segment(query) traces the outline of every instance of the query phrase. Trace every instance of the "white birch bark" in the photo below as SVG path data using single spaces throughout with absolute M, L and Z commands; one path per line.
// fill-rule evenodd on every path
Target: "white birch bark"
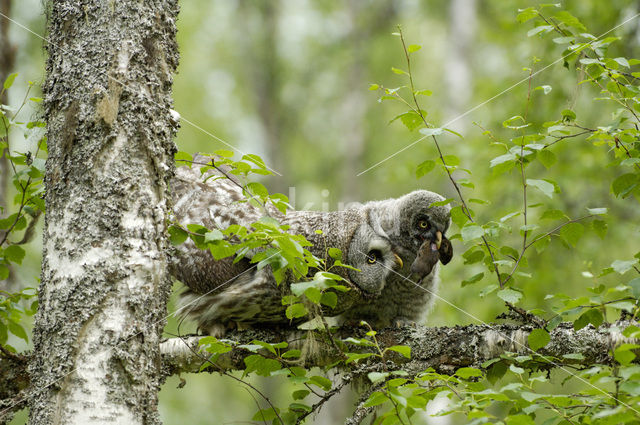
M 178 61 L 176 41 L 177 0 L 127 1 L 86 1 L 58 0 L 48 3 L 48 49 L 47 79 L 44 87 L 49 153 L 46 170 L 46 215 L 39 305 L 34 332 L 34 354 L 30 367 L 33 393 L 30 402 L 30 424 L 159 423 L 157 404 L 161 361 L 158 347 L 170 284 L 167 272 L 165 228 L 168 208 L 167 184 L 173 172 L 174 132 L 170 118 L 172 76 Z

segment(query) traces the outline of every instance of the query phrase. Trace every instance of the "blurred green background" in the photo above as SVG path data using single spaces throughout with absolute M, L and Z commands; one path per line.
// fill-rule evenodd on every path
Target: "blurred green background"
M 406 84 L 405 77 L 391 72 L 391 67 L 406 68 L 399 38 L 391 35 L 401 25 L 408 43 L 423 45 L 411 58 L 416 87 L 433 91 L 433 95 L 420 100 L 430 122 L 457 130 L 464 138 L 448 134 L 440 137 L 443 153 L 456 155 L 471 175 L 456 171 L 457 178 L 470 178 L 476 189 L 463 188 L 465 197 L 487 200 L 488 205 L 472 205 L 481 224 L 521 209 L 522 195 L 518 173 L 493 176 L 488 161 L 504 152 L 482 133 L 489 129 L 498 140 L 507 141 L 511 135 L 501 124 L 510 117 L 525 114 L 529 69 L 539 70 L 559 59 L 563 48 L 548 38 L 526 37 L 533 24 L 517 24 L 517 9 L 536 4 L 528 1 L 473 0 L 333 1 L 289 0 L 235 1 L 190 0 L 181 2 L 178 37 L 182 59 L 174 85 L 175 108 L 183 118 L 176 142 L 180 151 L 209 152 L 231 145 L 239 151 L 261 155 L 270 167 L 282 174 L 262 180 L 270 190 L 287 194 L 298 209 L 336 209 L 349 202 L 395 197 L 422 187 L 454 198 L 455 193 L 445 174 L 437 169 L 417 180 L 415 166 L 437 154 L 430 138 L 401 151 L 421 136 L 408 130 L 399 122 L 388 122 L 407 108 L 395 102 L 378 102 L 379 93 L 367 90 L 371 82 L 394 88 Z M 549 249 L 538 255 L 533 249 L 523 270 L 532 277 L 517 277 L 516 285 L 526 293 L 525 309 L 550 307 L 544 295 L 560 291 L 572 296 L 583 295 L 594 280 L 582 272 L 597 273 L 616 259 L 629 259 L 639 250 L 640 222 L 636 202 L 613 198 L 609 184 L 621 171 L 606 167 L 612 154 L 581 139 L 571 139 L 554 147 L 559 163 L 549 170 L 535 164 L 528 168 L 528 177 L 554 179 L 563 190 L 551 200 L 532 192 L 530 201 L 560 208 L 575 217 L 585 215 L 587 207 L 609 207 L 609 232 L 603 241 L 590 231 L 572 251 L 554 239 Z M 205 374 L 184 376 L 187 385 L 178 390 L 179 377 L 170 377 L 161 393 L 160 412 L 165 424 L 248 424 L 258 407 L 246 388 L 229 378 Z M 551 85 L 551 92 L 532 91 L 528 117 L 537 124 L 559 119 L 561 109 L 573 108 L 582 124 L 591 127 L 608 124 L 614 105 L 592 100 L 598 93 L 588 85 L 578 85 L 579 76 L 571 64 L 567 70 L 560 61 L 532 78 L 532 87 Z M 462 289 L 461 281 L 483 270 L 481 265 L 465 266 L 460 255 L 441 271 L 442 282 L 440 294 L 447 302 L 437 301 L 427 324 L 450 326 L 477 322 L 463 310 L 488 323 L 504 310 L 504 303 L 493 294 L 479 296 L 492 281 L 490 277 Z M 638 0 L 578 0 L 561 2 L 596 35 L 604 33 L 640 11 Z M 42 40 L 15 24 L 10 27 L 10 36 L 17 49 L 15 71 L 19 73 L 8 103 L 20 103 L 27 80 L 42 82 L 45 57 Z M 44 13 L 38 0 L 13 1 L 12 18 L 39 34 L 44 32 Z M 34 242 L 17 277 L 6 285 L 13 289 L 38 285 L 40 242 Z M 634 19 L 612 33 L 625 39 L 614 46 L 622 57 L 639 57 L 640 19 Z M 352 410 L 353 393 L 328 404 L 310 423 L 337 424 Z M 287 391 L 278 380 L 250 380 L 278 401 Z M 424 418 L 413 423 L 464 423 L 464 417 Z M 12 143 L 16 150 L 30 150 L 29 142 L 14 133 Z M 610 275 L 599 280 L 614 287 L 619 276 Z M 502 242 L 518 246 L 516 231 Z M 176 332 L 176 320 L 169 318 L 167 334 Z M 458 254 L 466 250 L 459 240 L 453 243 Z M 13 420 L 15 424 L 25 422 L 24 413 Z M 182 333 L 195 330 L 182 326 Z

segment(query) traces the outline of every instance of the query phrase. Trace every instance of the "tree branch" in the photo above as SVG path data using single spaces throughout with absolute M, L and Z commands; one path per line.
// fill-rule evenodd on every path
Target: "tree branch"
M 505 353 L 534 354 L 528 347 L 527 338 L 534 327 L 528 325 L 495 324 L 432 328 L 421 326 L 383 329 L 375 336 L 382 348 L 394 345 L 406 345 L 411 347 L 412 359 L 406 359 L 399 355 L 391 359 L 410 373 L 418 373 L 430 367 L 441 373 L 453 373 L 461 367 L 479 367 L 484 362 Z M 571 323 L 562 323 L 550 333 L 551 341 L 536 354 L 556 358 L 555 363 L 546 363 L 550 367 L 570 365 L 574 366 L 600 364 L 613 364 L 611 349 L 620 344 L 637 342 L 622 336 L 621 331 L 631 324 L 638 326 L 638 322 L 624 322 L 606 324 L 597 329 L 590 326 L 575 332 Z M 160 348 L 162 355 L 162 374 L 166 376 L 183 373 L 198 373 L 204 362 L 198 343 L 202 336 L 190 336 L 181 338 L 171 338 L 161 343 Z M 12 370 L 11 374 L 0 373 L 0 419 L 24 405 L 21 393 L 29 384 L 29 377 L 25 369 L 32 356 L 25 355 L 25 362 L 17 362 L 13 359 L 0 356 L 0 370 Z M 304 344 L 304 331 L 285 331 L 266 329 L 252 329 L 227 333 L 226 339 L 241 344 L 247 344 L 254 340 L 269 342 L 289 341 L 291 347 L 299 347 Z M 229 352 L 221 355 L 215 363 L 219 371 L 241 370 L 245 368 L 244 358 L 254 353 L 237 347 Z M 341 359 L 330 344 L 318 346 L 319 352 L 300 361 L 303 367 L 326 366 Z M 334 335 L 335 339 L 358 336 L 363 337 L 367 329 L 343 327 Z M 363 374 L 380 368 L 379 360 L 370 356 L 368 365 L 359 365 L 357 371 L 350 372 Z M 564 360 L 563 355 L 581 352 L 583 359 Z M 351 346 L 352 351 L 363 348 Z M 16 376 L 20 376 L 20 382 L 15 382 Z M 211 367 L 207 371 L 216 371 Z
M 534 326 L 502 324 L 498 325 L 472 325 L 452 327 L 429 328 L 421 326 L 383 329 L 376 335 L 382 347 L 405 345 L 411 347 L 412 359 L 404 360 L 403 368 L 422 369 L 432 367 L 441 372 L 455 372 L 458 368 L 471 366 L 478 367 L 484 362 L 507 352 L 522 354 L 534 354 L 528 347 L 527 338 Z M 622 336 L 620 331 L 611 329 L 611 324 L 596 329 L 590 326 L 575 332 L 571 323 L 562 323 L 550 333 L 551 339 L 547 346 L 539 350 L 538 354 L 560 358 L 565 354 L 580 353 L 585 357 L 581 361 L 571 360 L 571 364 L 591 365 L 596 363 L 611 364 L 613 360 L 610 354 L 611 347 L 632 341 Z M 160 344 L 165 372 L 171 374 L 198 371 L 203 360 L 193 352 L 201 336 L 190 336 L 182 339 L 170 339 Z M 228 339 L 244 344 L 255 339 L 270 342 L 289 340 L 293 346 L 303 344 L 298 331 L 283 335 L 269 330 L 235 331 L 227 335 Z M 217 363 L 223 370 L 244 369 L 244 358 L 252 353 L 244 349 L 236 348 L 220 356 Z M 340 359 L 330 347 L 321 347 L 321 352 L 303 361 L 304 366 L 325 366 Z M 351 336 L 364 333 L 362 329 L 344 328 L 338 331 L 336 338 Z M 631 322 L 622 322 L 615 324 L 623 330 Z M 399 356 L 398 361 L 403 362 Z

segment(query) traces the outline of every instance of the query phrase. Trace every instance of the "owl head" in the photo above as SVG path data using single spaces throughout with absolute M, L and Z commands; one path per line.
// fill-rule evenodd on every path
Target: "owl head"
M 450 225 L 450 209 L 449 205 L 439 206 L 432 206 L 433 202 L 442 202 L 445 198 L 436 193 L 425 190 L 417 190 L 396 199 L 374 202 L 369 205 L 369 212 L 370 220 L 379 233 L 389 239 L 395 251 L 406 261 L 413 261 L 411 269 L 421 278 L 430 273 L 433 267 L 438 260 L 444 264 L 448 263 L 452 256 L 452 249 L 450 241 L 444 236 Z
M 397 207 L 398 213 L 397 225 L 399 229 L 400 240 L 394 241 L 404 247 L 416 252 L 426 239 L 435 239 L 437 231 L 445 234 L 450 224 L 450 208 L 448 205 L 442 206 L 431 206 L 432 203 L 443 201 L 444 197 L 436 193 L 425 190 L 419 190 L 410 193 L 399 198 Z
M 346 258 L 349 265 L 358 270 L 349 269 L 348 273 L 350 280 L 362 290 L 365 295 L 376 295 L 380 293 L 384 286 L 388 277 L 396 270 L 402 269 L 403 264 L 401 259 L 392 249 L 392 244 L 388 239 L 378 235 L 370 225 L 371 224 L 365 222 L 357 228 L 350 243 Z

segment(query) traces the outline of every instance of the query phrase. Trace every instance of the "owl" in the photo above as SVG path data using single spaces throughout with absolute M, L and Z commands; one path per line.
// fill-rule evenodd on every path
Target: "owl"
M 441 202 L 445 199 L 439 194 L 424 190 L 417 190 L 399 198 L 366 203 L 364 207 L 376 232 L 390 241 L 394 250 L 402 259 L 405 265 L 399 270 L 395 271 L 388 277 L 380 295 L 369 302 L 355 305 L 344 314 L 343 318 L 348 321 L 357 321 L 364 320 L 378 328 L 394 325 L 398 326 L 423 321 L 434 300 L 439 281 L 438 275 L 439 263 L 446 264 L 451 260 L 453 253 L 450 241 L 444 236 L 450 224 L 450 206 L 432 206 L 433 203 Z
M 211 228 L 223 229 L 234 223 L 249 227 L 266 214 L 287 226 L 292 234 L 303 234 L 312 245 L 308 249 L 313 255 L 325 260 L 329 268 L 335 261 L 326 254 L 329 247 L 342 250 L 343 262 L 351 268 L 335 267 L 330 270 L 349 282 L 350 291 L 339 295 L 336 307 L 332 309 L 327 307 L 323 314 L 334 317 L 354 306 L 379 296 L 387 280 L 395 270 L 401 270 L 404 265 L 393 249 L 389 239 L 375 230 L 365 209 L 357 207 L 335 212 L 289 211 L 285 215 L 271 204 L 260 206 L 247 202 L 240 184 L 231 178 L 225 178 L 224 171 L 209 173 L 202 177 L 199 168 L 180 167 L 171 185 L 175 219 L 182 224 L 196 223 Z M 240 259 L 228 258 L 215 260 L 209 252 L 198 248 L 190 240 L 175 250 L 171 265 L 172 273 L 188 287 L 180 296 L 181 313 L 197 322 L 200 330 L 220 336 L 226 328 L 254 326 L 296 325 L 306 319 L 289 320 L 285 314 L 287 306 L 282 303 L 283 296 L 290 294 L 290 284 L 296 281 L 290 274 L 278 285 L 269 266 L 259 269 L 249 262 L 253 252 Z

